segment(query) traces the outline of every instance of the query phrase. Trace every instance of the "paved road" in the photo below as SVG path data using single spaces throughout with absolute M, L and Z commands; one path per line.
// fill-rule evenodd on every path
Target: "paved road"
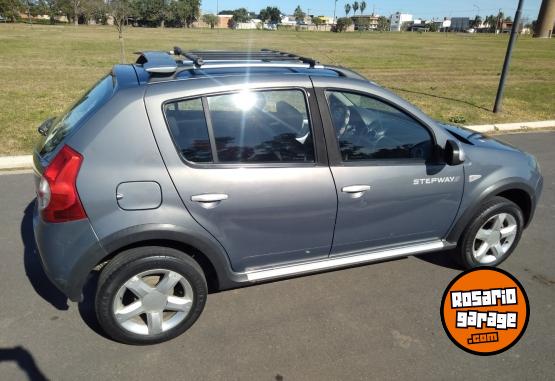
M 111 341 L 99 334 L 89 306 L 68 303 L 45 278 L 34 252 L 29 205 L 34 196 L 30 174 L 0 176 L 0 379 L 11 380 L 45 377 L 49 379 L 130 379 L 145 378 L 167 380 L 174 378 L 192 380 L 335 380 L 403 378 L 460 379 L 472 377 L 552 379 L 555 372 L 555 261 L 553 248 L 555 220 L 555 132 L 503 136 L 503 139 L 538 156 L 545 176 L 545 188 L 535 220 L 524 236 L 518 249 L 502 267 L 518 277 L 530 297 L 531 319 L 526 333 L 520 342 L 508 352 L 492 357 L 479 357 L 465 353 L 452 344 L 443 332 L 438 312 L 442 292 L 452 278 L 458 273 L 446 253 L 409 258 L 278 282 L 210 295 L 204 314 L 190 331 L 169 343 L 148 347 L 125 346 Z

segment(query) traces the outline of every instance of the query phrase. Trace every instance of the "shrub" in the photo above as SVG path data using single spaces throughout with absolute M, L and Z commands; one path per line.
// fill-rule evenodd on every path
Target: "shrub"
M 352 25 L 352 21 L 351 18 L 346 17 L 342 17 L 342 18 L 337 19 L 336 25 L 333 31 L 338 32 L 342 32 L 346 31 L 348 27 Z

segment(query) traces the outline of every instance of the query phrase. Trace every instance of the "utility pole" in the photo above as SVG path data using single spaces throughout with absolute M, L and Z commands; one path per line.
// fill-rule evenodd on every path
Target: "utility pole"
M 555 0 L 543 0 L 538 16 L 537 23 L 536 27 L 534 31 L 534 37 L 545 38 L 549 38 L 553 35 L 555 22 Z
M 519 27 L 521 18 L 522 8 L 524 0 L 519 0 L 517 10 L 515 15 L 508 46 L 503 67 L 493 111 L 495 113 L 502 111 L 502 102 L 504 93 L 506 78 L 508 74 L 512 53 L 516 38 L 519 32 Z
M 336 11 L 337 1 L 339 0 L 335 0 L 334 9 L 334 11 L 333 24 L 337 23 L 336 22 Z

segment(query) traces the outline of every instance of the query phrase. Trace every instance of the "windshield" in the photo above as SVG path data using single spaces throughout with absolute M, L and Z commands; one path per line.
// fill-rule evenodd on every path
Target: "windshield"
M 70 107 L 66 113 L 55 120 L 52 126 L 49 130 L 40 153 L 42 155 L 52 152 L 75 128 L 79 123 L 89 116 L 97 109 L 105 103 L 112 96 L 114 85 L 114 81 L 112 76 L 108 75 L 95 84 L 83 97 Z

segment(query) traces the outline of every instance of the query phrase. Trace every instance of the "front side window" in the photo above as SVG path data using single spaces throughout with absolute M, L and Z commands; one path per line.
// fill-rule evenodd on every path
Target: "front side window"
M 342 160 L 347 162 L 371 160 L 397 160 L 401 159 L 416 160 L 428 160 L 432 157 L 433 140 L 427 129 L 414 119 L 395 108 L 381 101 L 371 97 L 352 93 L 335 91 L 327 91 L 326 95 L 336 136 L 341 154 Z
M 216 147 L 218 162 L 223 163 L 293 163 L 314 162 L 314 152 L 313 141 L 305 97 L 303 92 L 299 90 L 274 90 L 272 91 L 244 91 L 236 93 L 207 97 L 208 105 Z

